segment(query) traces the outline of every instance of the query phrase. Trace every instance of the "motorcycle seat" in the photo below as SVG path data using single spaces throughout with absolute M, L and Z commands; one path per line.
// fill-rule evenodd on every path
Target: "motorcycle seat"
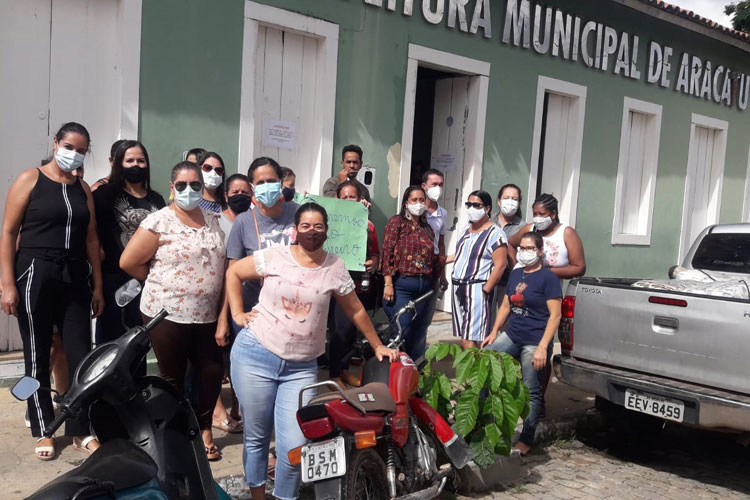
M 394 413 L 396 410 L 396 404 L 387 385 L 378 382 L 374 382 L 361 387 L 357 387 L 343 391 L 345 400 L 356 402 L 363 407 L 366 413 Z M 329 392 L 317 396 L 312 399 L 309 404 L 320 404 L 341 399 L 341 393 L 337 392 Z
M 104 483 L 112 483 L 115 491 L 131 488 L 147 483 L 157 476 L 158 468 L 156 464 L 147 453 L 127 440 L 121 439 L 113 439 L 102 444 L 89 458 L 76 468 L 47 483 L 36 492 L 27 498 L 27 500 L 65 500 L 73 498 L 80 490 L 84 489 L 88 490 L 77 497 L 81 500 L 101 496 L 103 490 L 95 487 Z

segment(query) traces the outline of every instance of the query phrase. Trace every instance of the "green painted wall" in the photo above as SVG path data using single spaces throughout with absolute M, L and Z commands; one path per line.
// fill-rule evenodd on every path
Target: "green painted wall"
M 587 86 L 587 99 L 579 194 L 577 227 L 586 251 L 589 275 L 662 276 L 677 257 L 687 159 L 691 112 L 729 121 L 729 128 L 721 212 L 721 222 L 738 221 L 741 216 L 750 132 L 750 110 L 742 112 L 644 82 L 648 43 L 652 40 L 674 47 L 673 68 L 685 51 L 750 74 L 749 54 L 688 30 L 638 13 L 613 1 L 548 1 L 542 5 L 557 6 L 584 19 L 598 21 L 640 37 L 639 67 L 644 74 L 640 82 L 586 67 L 580 62 L 571 62 L 500 43 L 506 3 L 492 1 L 492 39 L 425 22 L 419 1 L 415 1 L 412 17 L 401 15 L 402 1 L 398 0 L 396 12 L 365 5 L 362 0 L 261 0 L 267 4 L 338 23 L 340 29 L 333 171 L 338 165 L 338 152 L 344 144 L 359 143 L 365 151 L 365 161 L 378 169 L 375 221 L 380 228 L 397 207 L 389 192 L 386 156 L 390 146 L 401 141 L 408 43 L 413 43 L 491 62 L 482 187 L 495 195 L 500 185 L 511 181 L 527 189 L 538 74 Z M 238 144 L 243 17 L 242 0 L 163 0 L 144 3 L 141 79 L 141 135 L 153 158 L 158 188 L 166 189 L 166 170 L 174 164 L 183 150 L 199 145 L 222 153 L 230 170 L 235 170 Z M 625 96 L 664 105 L 651 247 L 614 246 L 610 244 L 623 100 Z M 672 69 L 673 84 L 678 72 Z

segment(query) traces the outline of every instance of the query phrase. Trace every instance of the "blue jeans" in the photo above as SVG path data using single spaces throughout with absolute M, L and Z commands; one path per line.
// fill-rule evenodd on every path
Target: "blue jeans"
M 277 460 L 273 496 L 284 500 L 297 498 L 300 484 L 300 469 L 289 464 L 288 452 L 306 442 L 296 419 L 299 392 L 303 387 L 317 382 L 317 364 L 315 360 L 304 362 L 287 361 L 275 355 L 262 346 L 249 330 L 243 329 L 236 338 L 231 353 L 231 376 L 243 419 L 244 435 L 243 461 L 246 483 L 253 488 L 266 483 L 269 446 L 275 429 Z M 305 394 L 304 405 L 313 397 L 312 390 Z
M 523 428 L 518 441 L 530 446 L 534 438 L 541 408 L 543 404 L 543 392 L 542 388 L 545 370 L 538 371 L 534 369 L 532 359 L 538 345 L 525 345 L 515 343 L 504 331 L 497 338 L 494 344 L 488 347 L 493 350 L 507 353 L 516 359 L 520 361 L 523 381 L 529 389 L 530 397 L 530 411 L 523 423 Z M 549 343 L 547 355 L 547 368 L 549 366 L 553 351 L 553 343 Z
M 403 350 L 414 360 L 423 355 L 426 349 L 426 337 L 427 329 L 431 322 L 434 309 L 431 305 L 433 298 L 421 303 L 417 307 L 417 314 L 412 321 L 412 313 L 407 313 L 401 316 L 400 321 L 404 342 Z M 420 276 L 398 276 L 394 278 L 394 301 L 390 304 L 384 301 L 383 310 L 391 321 L 397 312 L 411 300 L 415 299 L 434 288 L 434 280 L 428 276 L 422 275 Z

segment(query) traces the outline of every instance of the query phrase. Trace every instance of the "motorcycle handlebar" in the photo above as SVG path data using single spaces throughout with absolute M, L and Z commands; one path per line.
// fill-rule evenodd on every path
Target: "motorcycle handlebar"
M 59 428 L 67 419 L 69 414 L 64 407 L 61 412 L 51 423 L 49 427 L 45 428 L 43 435 L 47 438 L 51 438 L 54 434 Z
M 420 303 L 426 300 L 436 293 L 436 290 L 432 289 L 421 296 L 414 300 L 410 301 L 395 314 L 392 320 L 393 325 L 397 332 L 396 336 L 388 345 L 389 348 L 393 348 L 401 342 L 402 332 L 402 328 L 400 322 L 400 317 L 408 311 L 412 311 L 412 319 L 417 315 L 416 306 Z
M 149 323 L 144 326 L 145 330 L 149 331 L 168 315 L 168 312 L 164 309 L 163 309 L 157 313 Z

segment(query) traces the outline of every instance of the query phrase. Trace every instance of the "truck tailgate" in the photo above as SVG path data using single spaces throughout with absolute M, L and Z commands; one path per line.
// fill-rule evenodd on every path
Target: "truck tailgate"
M 635 288 L 624 285 L 604 284 L 583 280 L 577 285 L 572 356 L 580 359 L 743 393 L 750 395 L 750 304 L 738 300 Z M 681 301 L 674 305 L 652 302 L 660 298 Z

